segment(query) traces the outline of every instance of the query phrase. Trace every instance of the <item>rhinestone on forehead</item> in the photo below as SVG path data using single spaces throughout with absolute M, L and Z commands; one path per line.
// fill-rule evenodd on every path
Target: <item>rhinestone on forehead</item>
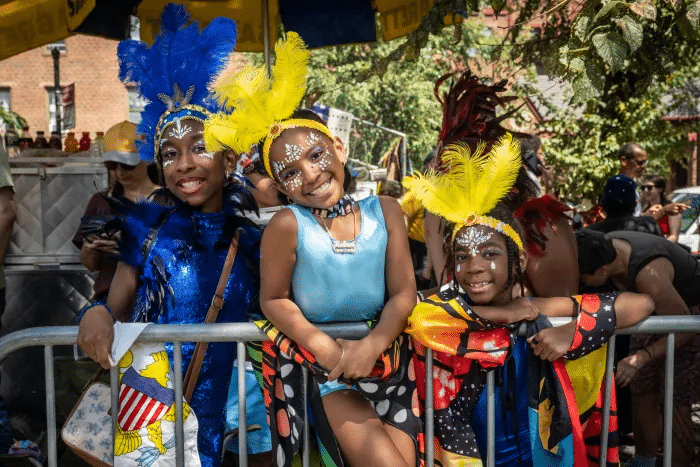
M 475 257 L 477 248 L 482 244 L 488 241 L 492 236 L 493 232 L 487 232 L 475 227 L 469 227 L 465 232 L 457 237 L 456 242 L 460 245 L 469 249 L 471 255 Z
M 310 146 L 315 144 L 321 141 L 320 137 L 317 133 L 313 132 L 309 132 L 309 133 L 305 140 L 306 144 Z
M 297 160 L 301 157 L 302 148 L 298 145 L 285 143 L 285 153 L 287 157 L 279 162 L 273 161 L 272 165 L 275 172 L 275 175 L 279 176 L 282 171 L 286 169 L 287 165 Z

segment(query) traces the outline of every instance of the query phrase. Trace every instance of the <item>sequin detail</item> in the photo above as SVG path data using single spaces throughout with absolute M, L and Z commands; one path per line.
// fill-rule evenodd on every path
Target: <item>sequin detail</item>
M 492 236 L 492 232 L 485 232 L 482 230 L 474 227 L 470 227 L 462 234 L 456 238 L 456 243 L 469 249 L 469 251 L 472 256 L 476 256 L 478 247 L 489 240 Z
M 320 136 L 316 133 L 312 132 L 311 131 L 307 137 L 306 137 L 305 141 L 308 146 L 310 146 L 319 143 L 321 140 Z

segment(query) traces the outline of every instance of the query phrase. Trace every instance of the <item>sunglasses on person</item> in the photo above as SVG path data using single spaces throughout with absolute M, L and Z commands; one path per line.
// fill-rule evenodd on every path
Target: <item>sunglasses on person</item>
M 130 165 L 119 162 L 113 161 L 105 161 L 104 163 L 105 167 L 109 170 L 116 170 L 120 165 L 122 169 L 122 170 L 129 171 L 135 170 L 134 169 L 138 166 L 134 165 Z

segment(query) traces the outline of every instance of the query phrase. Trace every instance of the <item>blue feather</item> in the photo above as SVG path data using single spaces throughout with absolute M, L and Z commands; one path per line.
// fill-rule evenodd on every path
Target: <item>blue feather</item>
M 190 17 L 184 6 L 170 3 L 165 7 L 161 16 L 161 31 L 151 47 L 142 42 L 131 40 L 121 42 L 118 47 L 118 55 L 120 63 L 119 80 L 137 85 L 140 95 L 148 101 L 141 115 L 141 121 L 137 128 L 137 132 L 146 138 L 137 144 L 142 160 L 153 161 L 155 147 L 154 136 L 159 119 L 168 109 L 167 105 L 158 98 L 161 94 L 172 97 L 175 84 L 184 94 L 194 85 L 194 92 L 189 103 L 199 105 L 213 113 L 222 109 L 209 94 L 208 85 L 227 63 L 227 59 L 235 47 L 237 30 L 235 22 L 228 18 L 215 18 L 200 34 L 197 22 L 187 25 Z

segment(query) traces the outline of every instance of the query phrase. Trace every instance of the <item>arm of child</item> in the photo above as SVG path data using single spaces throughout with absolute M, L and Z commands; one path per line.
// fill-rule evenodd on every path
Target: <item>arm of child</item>
M 342 351 L 340 347 L 333 339 L 307 320 L 292 299 L 291 288 L 291 279 L 296 261 L 297 223 L 294 214 L 288 209 L 284 209 L 275 214 L 264 231 L 261 242 L 260 266 L 261 274 L 260 306 L 267 319 L 277 328 L 291 339 L 311 352 L 321 366 L 332 371 L 338 363 Z
M 403 213 L 397 201 L 393 198 L 381 196 L 380 201 L 384 216 L 388 235 L 385 266 L 385 275 L 388 300 L 383 309 L 379 321 L 372 331 L 365 338 L 355 341 L 339 339 L 337 341 L 343 349 L 342 356 L 339 363 L 329 376 L 330 380 L 342 374 L 350 380 L 368 376 L 380 354 L 387 348 L 406 327 L 408 317 L 416 302 L 416 287 L 410 254 L 406 227 L 403 221 Z
M 528 339 L 535 355 L 545 360 L 553 361 L 561 357 L 570 349 L 577 329 L 577 322 L 574 320 L 564 325 L 545 329 Z M 614 307 L 617 329 L 631 326 L 648 316 L 653 310 L 653 303 L 649 297 L 643 294 L 625 292 L 620 294 L 615 298 Z M 569 297 L 556 297 L 552 298 L 532 298 L 542 313 L 551 317 L 576 317 L 578 308 Z
M 123 262 L 119 262 L 111 284 L 107 301 L 107 305 L 112 312 L 112 316 L 105 306 L 96 306 L 88 309 L 80 321 L 77 342 L 86 354 L 106 369 L 110 367 L 110 359 L 113 336 L 113 325 L 115 320 L 122 321 L 127 321 L 133 304 L 133 300 L 136 292 L 139 271 Z
M 482 318 L 496 323 L 509 324 L 521 321 L 534 320 L 540 312 L 536 304 L 532 299 L 525 297 L 518 297 L 507 304 L 499 306 L 493 305 L 482 306 L 478 305 L 471 305 L 472 311 Z

